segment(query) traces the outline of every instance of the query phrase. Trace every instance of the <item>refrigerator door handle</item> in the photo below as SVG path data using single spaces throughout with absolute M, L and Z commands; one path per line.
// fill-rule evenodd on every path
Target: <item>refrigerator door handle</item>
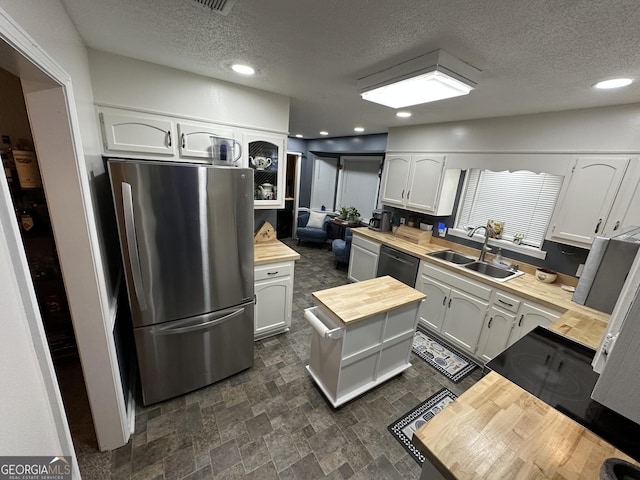
M 132 196 L 132 189 L 130 184 L 122 182 L 121 186 L 122 190 L 123 206 L 125 232 L 130 261 L 135 293 L 139 308 L 142 312 L 147 309 L 147 305 L 143 291 L 142 278 L 138 248 L 136 237 L 136 232 Z
M 243 313 L 244 309 L 239 309 L 227 315 L 194 325 L 185 327 L 171 327 L 154 330 L 150 332 L 153 335 L 169 335 L 189 333 L 190 332 L 207 329 L 217 324 L 222 323 L 239 316 Z

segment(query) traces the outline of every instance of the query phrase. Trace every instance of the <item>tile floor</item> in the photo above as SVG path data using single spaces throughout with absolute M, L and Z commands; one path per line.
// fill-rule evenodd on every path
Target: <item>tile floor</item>
M 292 327 L 290 332 L 256 342 L 254 367 L 230 378 L 182 397 L 147 407 L 137 407 L 135 433 L 127 445 L 112 452 L 99 453 L 86 436 L 76 429 L 74 437 L 83 479 L 139 480 L 268 479 L 290 480 L 329 479 L 419 479 L 420 468 L 387 431 L 386 426 L 444 386 L 459 395 L 482 376 L 479 369 L 456 386 L 412 354 L 413 368 L 336 410 L 327 403 L 306 372 L 312 330 L 303 317 L 303 309 L 312 305 L 311 292 L 347 283 L 346 268 L 335 269 L 331 251 L 284 240 L 302 255 L 296 265 Z

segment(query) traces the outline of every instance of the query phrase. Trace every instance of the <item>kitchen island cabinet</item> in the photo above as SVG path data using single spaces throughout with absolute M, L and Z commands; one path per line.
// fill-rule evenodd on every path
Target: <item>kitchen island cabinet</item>
M 314 328 L 307 371 L 332 405 L 337 407 L 395 376 L 410 367 L 409 358 L 417 323 L 419 306 L 424 297 L 422 293 L 389 276 L 372 279 L 312 293 L 316 306 L 305 310 L 305 317 Z

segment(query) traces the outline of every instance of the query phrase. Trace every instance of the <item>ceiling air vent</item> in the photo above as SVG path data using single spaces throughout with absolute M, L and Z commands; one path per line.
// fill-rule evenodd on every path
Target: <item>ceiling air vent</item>
M 221 14 L 225 16 L 228 15 L 237 0 L 193 0 L 198 3 L 203 5 L 209 8 L 213 11 L 217 13 Z

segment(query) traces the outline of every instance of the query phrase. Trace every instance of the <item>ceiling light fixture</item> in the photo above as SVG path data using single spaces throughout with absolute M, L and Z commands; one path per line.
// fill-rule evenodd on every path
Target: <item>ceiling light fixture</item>
M 248 76 L 253 75 L 256 73 L 254 68 L 250 66 L 241 64 L 233 64 L 231 67 L 232 70 L 237 73 Z
M 363 132 L 366 130 L 362 127 L 355 127 L 354 130 L 356 132 Z
M 400 111 L 396 113 L 396 116 L 400 118 L 408 118 L 412 116 L 412 113 L 407 111 Z
M 330 134 L 326 131 L 320 131 L 319 134 L 323 136 L 327 136 Z
M 358 80 L 357 85 L 358 91 L 363 99 L 384 105 L 393 108 L 400 108 L 468 94 L 476 85 L 474 79 L 481 71 L 442 50 L 437 50 L 386 69 Z
M 619 78 L 615 79 L 612 79 L 599 82 L 594 85 L 595 88 L 602 89 L 613 89 L 622 87 L 630 85 L 632 83 L 632 79 L 624 78 Z

